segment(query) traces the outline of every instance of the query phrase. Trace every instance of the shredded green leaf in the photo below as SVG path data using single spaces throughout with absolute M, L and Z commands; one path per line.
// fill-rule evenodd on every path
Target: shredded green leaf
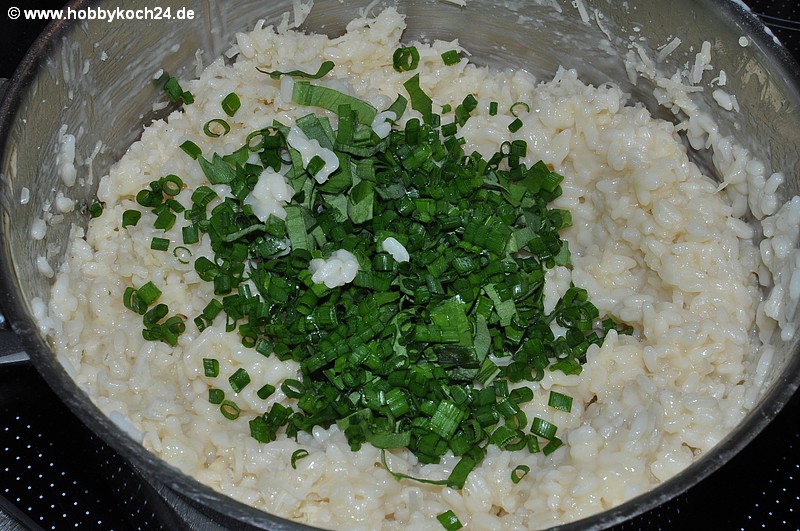
M 195 143 L 189 140 L 187 140 L 181 144 L 180 147 L 183 151 L 193 159 L 197 159 L 201 155 L 202 151 Z
M 341 105 L 349 105 L 351 109 L 355 112 L 358 122 L 367 125 L 371 125 L 378 111 L 370 104 L 364 101 L 331 88 L 312 84 L 306 81 L 296 81 L 293 87 L 292 101 L 300 105 L 324 108 L 333 112 L 338 112 Z
M 211 184 L 230 184 L 236 177 L 236 173 L 229 163 L 218 154 L 214 153 L 210 162 L 200 155 L 197 159 L 204 174 Z
M 311 79 L 318 79 L 323 77 L 333 69 L 335 65 L 333 61 L 326 60 L 322 62 L 317 72 L 313 74 L 311 74 L 298 70 L 294 70 L 286 72 L 276 71 L 267 71 L 260 68 L 257 69 L 258 71 L 268 75 L 273 79 L 278 79 L 282 76 L 301 77 Z
M 416 74 L 404 83 L 404 86 L 409 95 L 412 108 L 416 110 L 422 114 L 423 118 L 426 122 L 431 122 L 433 113 L 432 110 L 432 101 L 428 95 L 420 88 L 419 81 L 419 74 Z

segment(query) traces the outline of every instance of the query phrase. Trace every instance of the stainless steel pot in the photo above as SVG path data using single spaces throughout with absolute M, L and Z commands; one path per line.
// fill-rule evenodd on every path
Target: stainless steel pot
M 161 68 L 179 76 L 192 74 L 198 48 L 206 62 L 224 52 L 236 31 L 249 29 L 258 18 L 277 23 L 280 14 L 291 9 L 291 0 L 263 1 L 182 0 L 158 3 L 160 7 L 194 12 L 193 20 L 62 20 L 51 24 L 30 50 L 10 83 L 0 110 L 0 140 L 3 149 L 0 170 L 0 305 L 29 358 L 64 402 L 98 435 L 129 460 L 149 486 L 155 504 L 170 528 L 246 527 L 295 530 L 305 527 L 252 509 L 216 493 L 155 458 L 103 416 L 58 363 L 36 325 L 32 300 L 49 300 L 49 280 L 36 270 L 37 257 L 46 256 L 55 268 L 64 252 L 71 223 L 83 225 L 99 179 L 138 136 L 143 125 L 159 115 L 151 110 L 161 91 L 151 78 Z M 622 60 L 635 34 L 638 43 L 651 51 L 679 36 L 683 45 L 661 65 L 669 72 L 692 59 L 704 40 L 712 42 L 714 68 L 728 72 L 728 91 L 737 95 L 741 113 L 723 112 L 706 93 L 698 97 L 701 105 L 714 115 L 723 133 L 735 133 L 742 143 L 773 168 L 787 173 L 786 197 L 800 193 L 800 81 L 798 65 L 744 6 L 734 0 L 629 1 L 585 0 L 578 10 L 570 1 L 468 0 L 465 8 L 440 0 L 399 0 L 394 2 L 408 17 L 407 39 L 459 39 L 479 64 L 524 68 L 545 79 L 560 65 L 577 69 L 581 78 L 593 84 L 615 81 L 658 116 L 672 118 L 669 112 L 657 106 L 648 82 L 629 83 Z M 800 358 L 796 342 L 776 344 L 776 360 L 760 404 L 733 433 L 699 461 L 665 484 L 616 508 L 564 528 L 601 529 L 655 507 L 702 480 L 736 454 L 774 417 L 800 385 Z M 303 28 L 337 35 L 368 1 L 317 0 Z M 79 165 L 78 184 L 68 190 L 58 176 L 59 129 L 64 125 L 76 136 L 78 163 L 94 158 L 91 165 Z M 81 208 L 50 221 L 45 240 L 31 239 L 30 223 L 60 191 L 80 201 Z M 88 7 L 112 10 L 153 8 L 146 0 L 123 3 L 75 1 L 68 4 L 76 13 Z M 6 361 L 25 359 L 6 330 L 0 337 L 1 354 Z M 713 172 L 708 154 L 696 153 L 695 160 Z

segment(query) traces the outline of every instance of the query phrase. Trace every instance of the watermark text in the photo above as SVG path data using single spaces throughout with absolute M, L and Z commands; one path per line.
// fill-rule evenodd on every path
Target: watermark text
M 64 9 L 24 9 L 14 6 L 7 9 L 8 19 L 15 20 L 103 20 L 108 22 L 121 21 L 146 20 L 192 20 L 196 17 L 194 10 L 183 7 L 178 8 L 155 6 L 136 9 L 127 9 L 119 7 L 113 9 L 89 6 L 81 8 L 68 7 Z

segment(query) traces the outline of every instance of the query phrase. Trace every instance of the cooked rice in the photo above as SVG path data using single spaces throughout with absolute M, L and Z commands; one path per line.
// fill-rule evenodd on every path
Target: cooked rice
M 242 346 L 237 334 L 226 333 L 220 320 L 200 334 L 190 323 L 176 348 L 141 339 L 141 317 L 122 306 L 124 288 L 155 281 L 172 311 L 189 316 L 198 315 L 213 296 L 212 286 L 171 254 L 151 250 L 152 216 L 134 201 L 135 194 L 161 175 L 178 174 L 189 187 L 176 198 L 188 205 L 192 189 L 207 182 L 198 165 L 177 147 L 190 139 L 207 152 L 229 153 L 242 145 L 248 133 L 279 120 L 286 125 L 309 111 L 286 100 L 280 84 L 255 68 L 315 71 L 322 60 L 332 59 L 337 66 L 321 83 L 356 95 L 382 110 L 396 97 L 408 75 L 393 71 L 390 59 L 402 36 L 405 19 L 390 7 L 375 17 L 352 21 L 346 34 L 335 39 L 257 24 L 253 32 L 237 34 L 232 65 L 218 58 L 183 87 L 194 94 L 196 102 L 151 125 L 101 181 L 98 194 L 105 211 L 84 231 L 75 228 L 66 260 L 54 280 L 47 317 L 40 308 L 41 321 L 54 341 L 59 359 L 102 410 L 151 451 L 214 489 L 269 512 L 320 527 L 346 529 L 441 529 L 435 515 L 449 509 L 473 529 L 539 528 L 584 517 L 621 503 L 672 477 L 721 440 L 754 405 L 772 352 L 758 346 L 780 323 L 785 337 L 793 335 L 794 309 L 800 296 L 796 242 L 800 204 L 797 200 L 778 210 L 764 167 L 721 137 L 709 142 L 710 129 L 699 114 L 680 126 L 653 118 L 614 85 L 586 86 L 572 70 L 560 69 L 550 81 L 539 82 L 524 71 L 496 72 L 466 62 L 442 69 L 440 53 L 459 47 L 458 42 L 419 43 L 421 85 L 437 105 L 458 105 L 468 92 L 479 100 L 478 112 L 462 130 L 467 150 L 491 156 L 506 139 L 519 138 L 528 141 L 530 164 L 540 159 L 566 177 L 555 206 L 571 210 L 574 225 L 563 233 L 572 251 L 573 268 L 557 267 L 548 273 L 545 304 L 551 307 L 571 283 L 586 288 L 600 312 L 635 327 L 633 337 L 609 333 L 602 347 L 591 347 L 581 376 L 550 372 L 533 386 L 536 398 L 523 408 L 529 419 L 538 416 L 555 423 L 565 444 L 549 456 L 489 448 L 486 459 L 469 477 L 463 491 L 395 479 L 382 467 L 379 451 L 367 445 L 354 454 L 337 426 L 264 445 L 251 438 L 247 421 L 276 401 L 291 404 L 279 389 L 283 379 L 299 377 L 297 363 L 268 358 Z M 201 359 L 211 354 L 220 361 L 222 375 L 245 366 L 254 381 L 273 384 L 279 391 L 263 402 L 251 384 L 235 398 L 243 413 L 237 422 L 226 420 L 208 400 L 208 389 L 219 384 L 203 374 Z M 420 465 L 409 451 L 391 451 L 387 461 L 394 471 L 425 478 L 445 478 L 458 460 L 448 455 L 437 465 Z M 684 128 L 700 149 L 712 144 L 727 187 L 725 191 L 691 162 L 678 134 Z M 243 101 L 227 135 L 215 139 L 202 134 L 203 123 L 219 116 L 220 99 L 235 91 Z M 679 79 L 662 82 L 663 98 L 691 111 L 689 100 Z M 751 227 L 740 219 L 748 209 L 765 220 L 765 241 L 758 250 Z M 510 134 L 510 106 L 519 100 L 531 104 L 522 129 Z M 546 407 L 549 389 L 575 397 L 571 414 Z M 762 304 L 758 279 L 770 278 L 772 270 L 783 287 Z M 140 225 L 120 229 L 121 214 L 128 209 L 144 210 Z M 703 47 L 690 75 L 701 77 L 711 60 Z M 517 486 L 510 481 L 510 471 L 525 464 L 532 470 Z M 207 237 L 191 253 L 214 258 Z M 301 447 L 310 453 L 292 469 L 289 456 Z M 181 243 L 180 222 L 164 236 Z M 499 101 L 500 115 L 489 116 L 489 101 Z

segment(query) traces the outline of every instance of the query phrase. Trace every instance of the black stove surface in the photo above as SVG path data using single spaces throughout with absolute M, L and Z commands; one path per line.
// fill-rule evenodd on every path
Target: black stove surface
M 158 530 L 162 527 L 143 494 L 142 485 L 126 463 L 87 429 L 61 402 L 32 367 L 26 364 L 0 366 L 0 530 L 78 529 L 129 530 Z M 799 393 L 750 445 L 715 473 L 680 496 L 630 521 L 614 527 L 614 531 L 697 529 L 717 530 L 800 529 L 800 397 Z M 27 49 L 46 23 L 13 18 L 13 8 L 0 8 L 0 77 L 9 78 Z M 750 0 L 749 4 L 793 54 L 800 59 L 800 7 L 795 0 Z M 63 2 L 19 0 L 19 8 L 59 8 Z

